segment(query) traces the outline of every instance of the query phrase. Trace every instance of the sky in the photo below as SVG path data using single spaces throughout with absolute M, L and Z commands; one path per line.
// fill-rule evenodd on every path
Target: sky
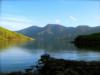
M 48 24 L 59 24 L 68 27 L 75 27 L 81 25 L 98 26 L 100 25 L 100 0 L 69 0 L 1 0 L 0 3 L 0 26 L 2 26 L 11 30 L 19 30 L 32 26 L 38 26 L 42 27 Z

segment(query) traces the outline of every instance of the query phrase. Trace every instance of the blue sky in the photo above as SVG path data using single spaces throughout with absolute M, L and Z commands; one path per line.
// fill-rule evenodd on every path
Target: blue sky
M 81 0 L 83 1 L 77 0 L 2 0 L 1 3 L 1 9 L 0 26 L 2 26 L 12 30 L 19 30 L 33 25 L 34 27 L 34 25 L 38 26 L 42 26 L 40 27 L 47 25 L 48 23 L 53 24 L 60 24 L 67 27 L 75 27 L 81 25 L 98 26 L 100 25 L 100 1 L 98 0 Z

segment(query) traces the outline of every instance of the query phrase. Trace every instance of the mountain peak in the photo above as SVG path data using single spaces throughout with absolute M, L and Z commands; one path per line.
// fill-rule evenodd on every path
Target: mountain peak
M 65 27 L 59 24 L 48 24 L 43 28 L 65 28 Z
M 81 25 L 77 26 L 77 28 L 81 28 L 86 27 L 88 28 L 90 26 L 86 25 Z
M 57 26 L 61 26 L 63 25 L 57 24 L 47 24 L 45 27 Z

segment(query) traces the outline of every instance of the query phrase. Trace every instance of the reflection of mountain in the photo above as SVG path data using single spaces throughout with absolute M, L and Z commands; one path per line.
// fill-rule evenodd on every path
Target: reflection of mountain
M 31 50 L 36 49 L 42 49 L 50 51 L 55 51 L 69 49 L 73 49 L 75 47 L 73 45 L 69 43 L 64 40 L 58 40 L 50 41 L 52 40 L 44 41 L 39 41 L 35 40 L 37 41 L 30 42 L 26 44 L 25 44 L 21 47 L 26 48 L 27 48 Z
M 21 34 L 19 34 L 15 32 L 9 30 L 2 27 L 0 27 L 0 40 L 6 40 L 4 41 L 9 40 L 9 41 L 12 40 L 29 40 L 32 39 Z
M 73 39 L 80 35 L 89 34 L 97 32 L 100 32 L 100 27 L 91 27 L 84 25 L 79 26 L 75 28 L 73 27 L 66 27 L 56 24 L 48 24 L 47 26 L 43 27 L 38 27 L 34 26 L 18 31 L 18 32 L 28 36 L 33 37 L 39 40 L 48 40 L 49 39 L 50 40 L 51 38 L 51 41 L 55 39 L 58 40 L 56 39 L 61 40 L 61 39 L 66 40 L 64 39 L 71 40 L 72 42 Z

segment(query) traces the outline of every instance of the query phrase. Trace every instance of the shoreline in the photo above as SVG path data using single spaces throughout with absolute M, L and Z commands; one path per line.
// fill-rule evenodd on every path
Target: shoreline
M 33 71 L 33 67 L 29 68 L 30 69 L 25 69 L 25 71 L 23 72 L 19 72 L 21 71 L 17 72 L 7 73 L 3 74 L 5 73 L 0 73 L 0 75 L 100 75 L 100 61 L 79 61 L 71 60 L 57 59 L 52 57 L 47 54 L 43 54 L 45 55 L 42 55 L 40 60 L 39 60 L 37 65 L 35 66 L 36 68 L 37 69 Z

